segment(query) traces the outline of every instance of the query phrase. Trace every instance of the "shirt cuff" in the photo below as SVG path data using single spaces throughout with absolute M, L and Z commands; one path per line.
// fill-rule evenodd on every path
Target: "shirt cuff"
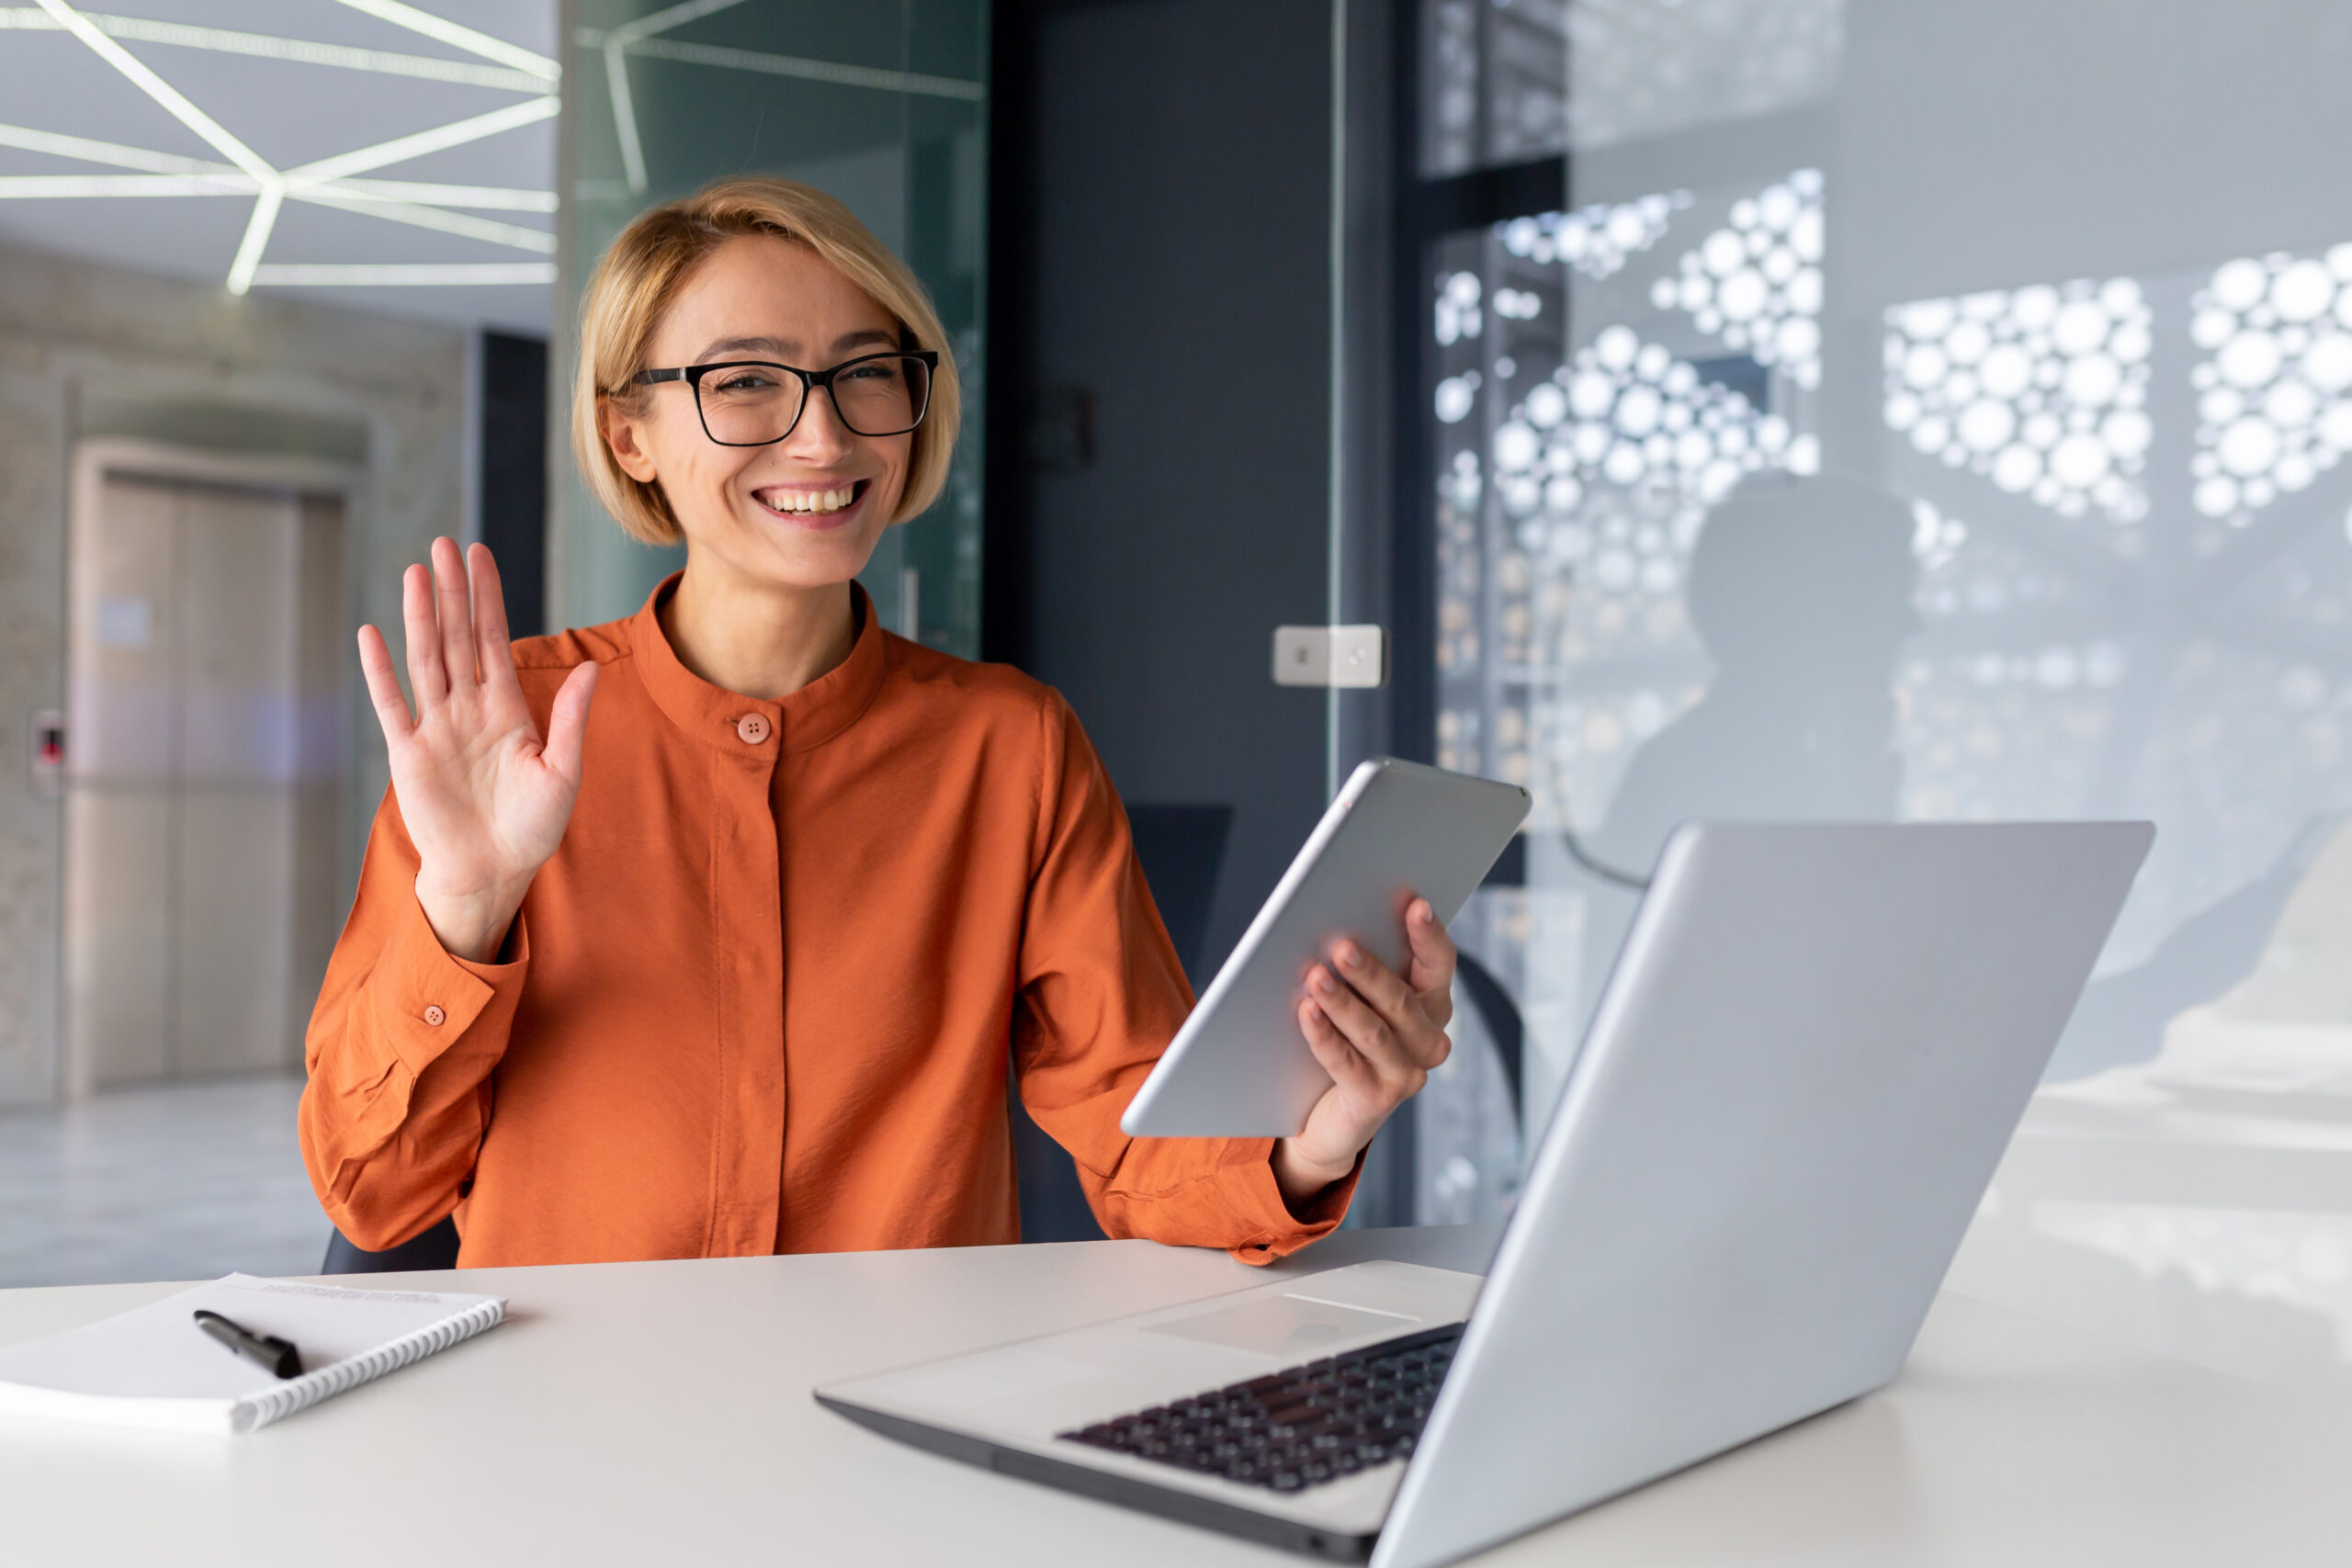
M 1297 1252 L 1338 1227 L 1344 1218 L 1363 1168 L 1364 1151 L 1360 1151 L 1350 1172 L 1315 1195 L 1301 1213 L 1295 1213 L 1284 1199 L 1272 1168 L 1274 1139 L 1238 1140 L 1228 1179 L 1234 1199 L 1242 1211 L 1244 1242 L 1228 1248 L 1230 1255 L 1241 1262 L 1260 1266 Z
M 512 955 L 508 963 L 479 964 L 451 955 L 442 945 L 413 894 L 379 956 L 369 989 L 381 1037 L 414 1077 L 458 1043 L 493 1005 L 510 1017 L 528 968 L 528 932 L 520 910 L 502 952 Z

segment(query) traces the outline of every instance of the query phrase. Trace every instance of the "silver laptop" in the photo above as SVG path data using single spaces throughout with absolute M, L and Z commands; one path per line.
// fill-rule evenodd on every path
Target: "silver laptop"
M 1412 1568 L 1450 1562 L 1862 1394 L 1894 1377 L 2153 839 L 2145 823 L 1687 826 L 1670 840 L 1565 1086 L 1487 1278 L 1400 1264 L 1359 1264 L 817 1389 L 819 1402 L 888 1436 L 990 1469 L 1329 1559 Z

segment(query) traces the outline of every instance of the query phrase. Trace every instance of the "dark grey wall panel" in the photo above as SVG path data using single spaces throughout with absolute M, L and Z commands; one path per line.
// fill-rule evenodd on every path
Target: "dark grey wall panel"
M 1211 968 L 1229 948 L 1315 821 L 1324 799 L 1324 705 L 1320 693 L 1274 688 L 1268 674 L 1273 626 L 1323 620 L 1326 587 L 1330 10 L 1321 0 L 1135 0 L 1056 10 L 1038 24 L 1035 72 L 1032 377 L 1038 389 L 1082 389 L 1092 395 L 1092 460 L 1074 470 L 1029 477 L 1026 667 L 1067 694 L 1130 801 L 1228 802 L 1238 812 L 1203 956 Z

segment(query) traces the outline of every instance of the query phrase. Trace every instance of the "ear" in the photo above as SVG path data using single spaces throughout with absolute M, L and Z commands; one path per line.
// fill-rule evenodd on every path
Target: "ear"
M 599 431 L 624 472 L 641 483 L 652 483 L 657 478 L 656 466 L 642 442 L 642 421 L 629 415 L 608 399 L 599 397 L 597 411 Z

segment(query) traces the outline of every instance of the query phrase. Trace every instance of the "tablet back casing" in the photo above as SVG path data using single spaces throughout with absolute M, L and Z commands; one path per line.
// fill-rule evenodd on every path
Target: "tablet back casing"
M 1529 811 L 1529 795 L 1521 787 L 1390 759 L 1362 763 L 1337 797 L 1125 1112 L 1121 1127 L 1134 1136 L 1286 1136 L 1296 1134 L 1330 1080 L 1304 1041 L 1296 1015 L 1306 972 L 1343 936 L 1351 937 L 1390 967 L 1402 969 L 1407 953 L 1401 915 L 1414 895 L 1427 897 L 1441 919 L 1450 921 L 1503 851 Z

